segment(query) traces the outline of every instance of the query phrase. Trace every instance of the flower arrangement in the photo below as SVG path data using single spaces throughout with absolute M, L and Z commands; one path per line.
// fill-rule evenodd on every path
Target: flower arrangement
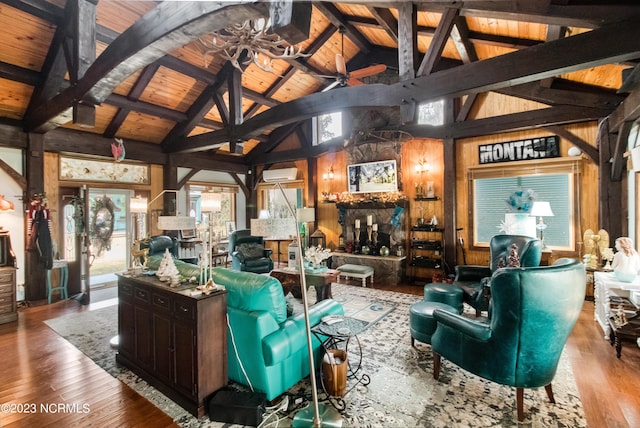
M 308 262 L 315 267 L 320 266 L 321 262 L 327 259 L 331 256 L 331 250 L 324 248 L 324 249 L 320 246 L 310 246 L 305 251 L 304 259 Z
M 510 212 L 521 213 L 526 213 L 530 211 L 533 205 L 536 196 L 534 191 L 531 189 L 524 190 L 518 190 L 512 193 L 506 201 Z

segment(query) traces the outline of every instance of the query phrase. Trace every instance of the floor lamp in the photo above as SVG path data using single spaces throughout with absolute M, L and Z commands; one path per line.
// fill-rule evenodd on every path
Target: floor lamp
M 207 250 L 206 252 L 208 256 L 207 264 L 208 268 L 208 279 L 212 279 L 212 260 L 213 252 L 212 248 L 213 244 L 213 213 L 220 212 L 221 210 L 221 194 L 210 192 L 202 192 L 201 194 L 200 207 L 201 211 L 208 214 L 208 223 L 209 229 L 207 243 Z
M 296 234 L 298 257 L 301 262 L 299 270 L 305 323 L 312 393 L 312 406 L 304 408 L 296 413 L 293 420 L 293 427 L 307 427 L 311 425 L 315 427 L 327 426 L 328 427 L 342 427 L 342 416 L 331 406 L 318 404 L 317 386 L 315 376 L 315 363 L 313 355 L 313 350 L 310 321 L 309 317 L 307 291 L 305 272 L 304 273 L 303 253 L 300 230 L 296 226 Z M 296 211 L 291 204 L 279 181 L 271 180 L 265 177 L 265 182 L 274 182 L 276 186 L 280 191 L 291 215 L 297 219 Z

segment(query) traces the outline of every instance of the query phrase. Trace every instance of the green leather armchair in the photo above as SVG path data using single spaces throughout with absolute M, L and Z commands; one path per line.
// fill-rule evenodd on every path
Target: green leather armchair
M 441 357 L 478 376 L 498 383 L 516 388 L 518 420 L 523 420 L 523 389 L 544 386 L 552 404 L 554 400 L 551 386 L 564 345 L 580 313 L 584 300 L 586 277 L 584 265 L 576 260 L 563 258 L 551 266 L 520 268 L 507 268 L 496 270 L 491 279 L 492 310 L 489 319 L 471 319 L 436 308 L 433 315 L 438 325 L 431 339 L 434 362 L 434 378 L 439 379 Z
M 526 267 L 539 266 L 542 254 L 542 241 L 528 236 L 516 235 L 495 235 L 490 242 L 490 266 L 466 265 L 459 265 L 455 267 L 456 276 L 453 283 L 463 289 L 463 301 L 476 309 L 476 314 L 480 315 L 481 311 L 489 311 L 489 295 L 487 288 L 490 277 L 499 268 L 501 260 L 508 261 L 511 245 L 515 243 L 517 247 L 521 266 Z
M 271 258 L 272 250 L 264 248 L 264 239 L 260 236 L 252 236 L 249 229 L 233 231 L 229 236 L 229 253 L 232 259 L 232 269 L 240 271 L 245 271 L 257 273 L 267 273 L 273 270 L 274 264 Z
M 303 313 L 295 314 L 288 318 L 285 297 L 280 282 L 273 277 L 246 272 L 240 272 L 225 268 L 213 268 L 214 282 L 225 286 L 228 292 L 227 299 L 228 329 L 228 373 L 229 379 L 266 394 L 268 400 L 272 400 L 285 392 L 310 373 L 305 322 Z M 310 324 L 314 325 L 321 322 L 321 318 L 327 315 L 344 313 L 342 305 L 330 298 L 319 302 L 309 308 Z M 316 368 L 320 362 L 322 351 L 321 344 L 313 334 L 312 341 Z

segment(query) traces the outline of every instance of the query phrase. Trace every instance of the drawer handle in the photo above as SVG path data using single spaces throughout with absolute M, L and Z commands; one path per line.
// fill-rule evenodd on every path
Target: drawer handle
M 161 304 L 165 304 L 166 302 L 165 300 L 161 298 L 157 298 L 157 302 Z
M 188 308 L 185 308 L 185 307 L 181 305 L 179 308 L 182 312 L 188 312 Z

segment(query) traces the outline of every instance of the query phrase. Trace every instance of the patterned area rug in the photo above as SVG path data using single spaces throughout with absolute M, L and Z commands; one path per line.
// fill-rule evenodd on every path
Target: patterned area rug
M 432 358 L 430 346 L 418 343 L 416 349 L 410 346 L 408 327 L 409 306 L 421 298 L 417 296 L 333 283 L 332 288 L 335 300 L 366 300 L 374 305 L 396 307 L 358 336 L 363 353 L 361 371 L 370 377 L 371 383 L 365 386 L 349 379 L 348 392 L 344 398 L 346 408 L 342 414 L 344 427 L 511 427 L 585 427 L 586 422 L 570 364 L 566 355 L 562 356 L 553 385 L 556 404 L 548 403 L 544 389 L 525 390 L 525 422 L 519 425 L 516 419 L 515 390 L 481 379 L 462 370 L 444 360 L 439 382 L 432 378 Z M 182 427 L 221 427 L 230 425 L 210 421 L 207 416 L 198 420 L 130 371 L 115 364 L 115 351 L 109 348 L 109 339 L 117 333 L 117 307 L 112 306 L 98 310 L 65 316 L 45 322 L 54 330 L 88 356 L 110 374 L 130 386 L 172 417 Z M 310 395 L 310 382 L 306 378 L 290 390 L 291 398 Z M 298 409 L 290 406 L 289 413 L 280 413 L 279 427 L 291 426 L 292 419 Z

